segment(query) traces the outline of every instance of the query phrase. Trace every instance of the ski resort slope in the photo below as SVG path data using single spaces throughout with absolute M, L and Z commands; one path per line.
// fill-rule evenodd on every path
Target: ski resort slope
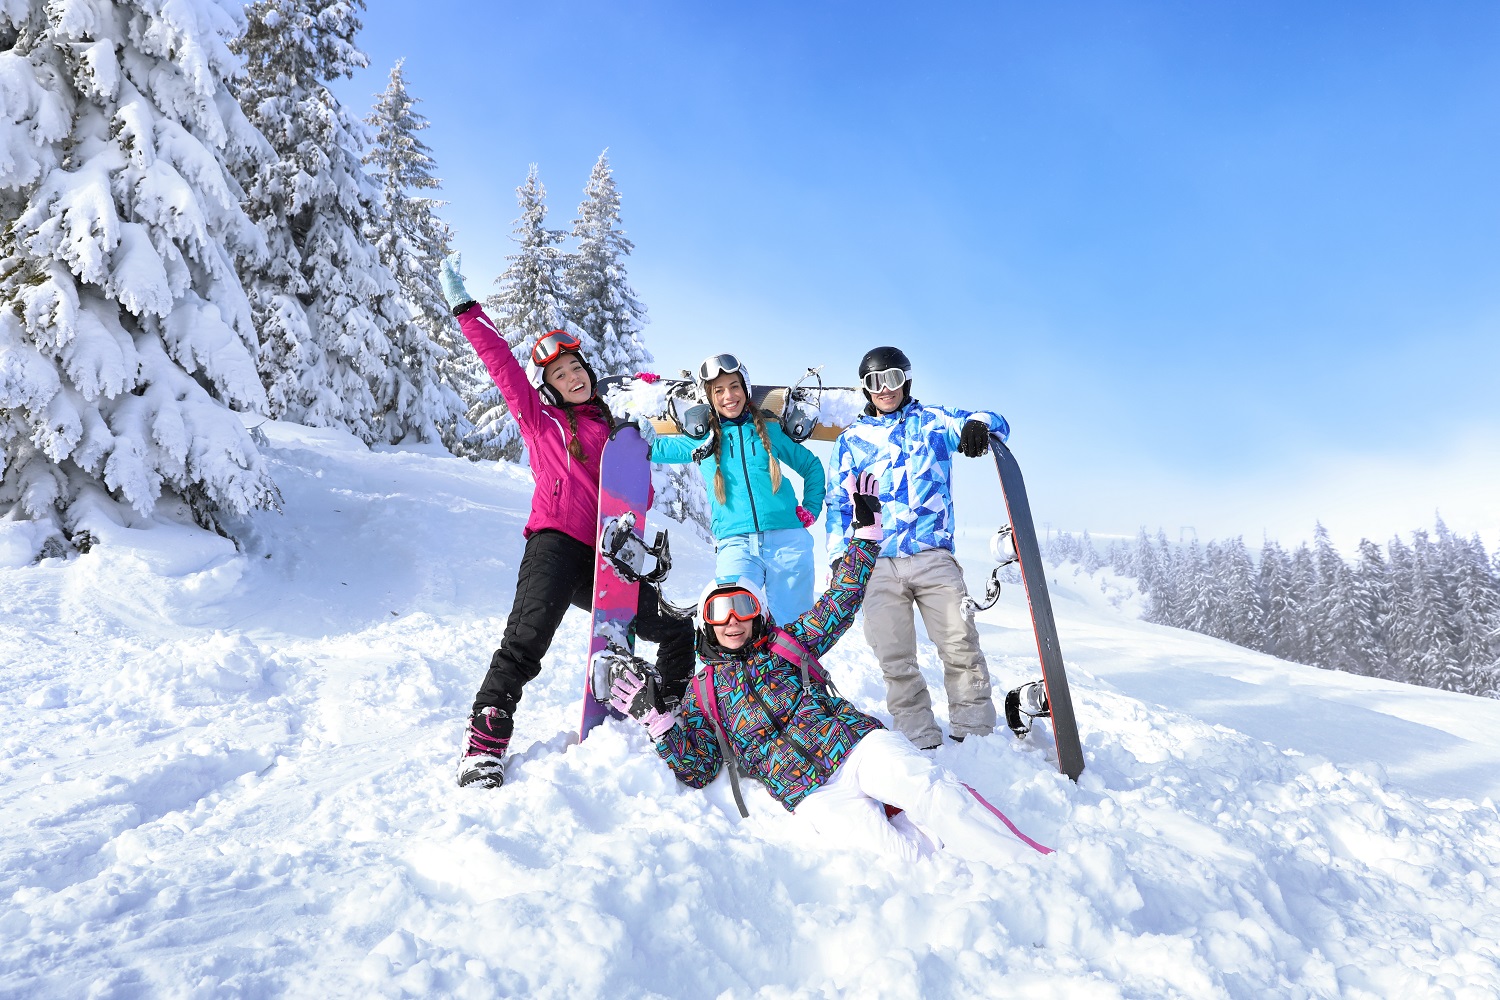
M 268 423 L 266 452 L 284 495 L 285 514 L 256 514 L 241 530 L 245 550 L 194 530 L 93 524 L 101 543 L 87 555 L 30 566 L 25 526 L 0 525 L 0 860 L 0 997 L 1244 997 L 1492 997 L 1500 994 L 1499 703 L 1321 672 L 1135 620 L 1131 590 L 1111 578 L 1058 571 L 1053 595 L 1088 764 L 1076 786 L 1047 762 L 1045 737 L 1017 743 L 1007 732 L 942 748 L 937 757 L 1057 854 L 1008 868 L 932 855 L 909 867 L 819 842 L 757 787 L 746 788 L 751 817 L 740 821 L 722 781 L 704 793 L 679 786 L 632 725 L 613 721 L 574 746 L 586 644 L 585 616 L 571 612 L 521 710 L 507 785 L 498 791 L 456 789 L 453 768 L 467 709 L 509 610 L 531 484 L 525 470 L 408 451 L 373 453 L 340 434 Z M 1036 676 L 1034 645 L 1017 585 L 980 622 L 997 688 Z M 883 684 L 857 626 L 825 662 L 847 697 L 880 715 Z M 686 600 L 712 565 L 711 546 L 678 529 L 668 596 Z M 983 544 L 965 545 L 972 587 L 983 586 Z M 941 665 L 924 644 L 923 663 L 937 691 Z

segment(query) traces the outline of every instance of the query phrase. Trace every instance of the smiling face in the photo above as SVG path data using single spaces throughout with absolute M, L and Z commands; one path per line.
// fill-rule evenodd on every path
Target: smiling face
M 753 629 L 753 622 L 743 621 L 731 616 L 723 625 L 712 626 L 719 645 L 727 651 L 737 650 L 744 646 L 750 639 Z
M 736 419 L 744 410 L 747 400 L 743 382 L 739 372 L 728 372 L 718 376 L 707 383 L 706 390 L 710 401 L 719 417 L 725 419 Z
M 562 396 L 564 403 L 577 404 L 585 402 L 591 397 L 593 388 L 589 376 L 578 355 L 571 353 L 564 353 L 546 365 L 543 371 L 544 381 L 555 389 Z
M 871 402 L 880 413 L 884 414 L 893 412 L 901 406 L 904 394 L 904 386 L 901 388 L 891 389 L 869 394 Z

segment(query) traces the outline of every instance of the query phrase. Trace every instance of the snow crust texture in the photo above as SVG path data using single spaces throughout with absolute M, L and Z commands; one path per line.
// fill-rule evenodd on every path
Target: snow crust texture
M 1374 681 L 1353 690 L 1325 673 L 1133 620 L 1119 582 L 1064 576 L 1054 594 L 1089 766 L 1076 786 L 1055 770 L 1044 731 L 1021 743 L 1004 733 L 943 747 L 937 758 L 1058 854 L 1003 868 L 932 855 L 909 867 L 823 843 L 755 787 L 742 822 L 722 781 L 703 793 L 678 786 L 635 727 L 614 721 L 574 746 L 587 636 L 583 614 L 571 614 L 520 710 L 507 783 L 501 791 L 457 790 L 454 767 L 465 714 L 509 610 L 531 482 L 524 470 L 412 452 L 371 452 L 343 433 L 270 423 L 263 453 L 285 497 L 285 514 L 247 514 L 244 551 L 186 529 L 121 529 L 85 556 L 0 568 L 0 983 L 0 997 L 502 996 L 557 997 L 1490 997 L 1500 994 L 1499 822 L 1489 788 L 1435 798 L 1423 779 L 1429 754 L 1499 755 L 1477 732 L 1500 732 L 1497 705 L 1427 691 L 1420 711 L 1466 720 L 1474 739 L 1391 712 L 1403 687 Z M 1017 588 L 980 619 L 998 689 L 1035 677 L 1035 651 Z M 847 697 L 881 715 L 883 682 L 857 626 L 825 662 Z M 681 534 L 667 596 L 681 600 L 712 567 L 711 548 Z M 1239 675 L 1240 729 L 1213 721 L 1225 675 Z M 1323 754 L 1303 751 L 1352 718 L 1359 733 Z M 939 692 L 940 663 L 924 643 L 922 664 Z M 986 570 L 978 547 L 964 554 L 974 581 Z M 0 550 L 29 544 L 9 528 Z M 1243 731 L 1286 717 L 1272 734 Z M 1294 700 L 1317 711 L 1279 712 Z

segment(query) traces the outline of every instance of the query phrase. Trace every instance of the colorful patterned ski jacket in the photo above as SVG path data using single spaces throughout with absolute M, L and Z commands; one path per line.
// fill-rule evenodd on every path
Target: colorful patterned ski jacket
M 815 686 L 803 687 L 798 666 L 771 652 L 766 642 L 760 642 L 744 656 L 704 657 L 704 669 L 710 671 L 720 716 L 732 754 L 744 772 L 760 780 L 788 811 L 830 778 L 848 753 L 865 736 L 883 725 L 840 697 Z M 851 544 L 829 588 L 809 611 L 784 627 L 814 657 L 822 657 L 851 625 L 860 606 L 878 547 L 874 542 L 856 539 Z M 724 762 L 714 730 L 692 685 L 681 706 L 681 721 L 657 743 L 656 750 L 681 781 L 692 787 L 703 788 L 716 777 Z
M 461 329 L 491 374 L 511 412 L 515 414 L 527 451 L 535 484 L 530 515 L 523 532 L 526 538 L 543 529 L 555 529 L 593 547 L 596 535 L 601 453 L 610 431 L 598 408 L 587 404 L 571 407 L 577 422 L 577 435 L 586 457 L 580 461 L 567 452 L 570 430 L 566 409 L 545 404 L 510 348 L 478 304 L 458 314 Z
M 961 429 L 970 420 L 980 420 L 1006 441 L 1010 429 L 1004 417 L 987 411 L 970 411 L 923 405 L 915 399 L 891 414 L 864 415 L 838 437 L 826 503 L 829 559 L 838 559 L 851 539 L 853 507 L 846 485 L 850 473 L 871 472 L 879 481 L 883 532 L 881 557 L 909 556 L 934 548 L 954 550 L 953 502 L 950 486 L 952 458 L 957 451 Z
M 780 489 L 772 492 L 769 463 L 752 418 L 746 416 L 721 422 L 721 459 L 711 455 L 699 461 L 711 507 L 712 532 L 716 539 L 764 531 L 804 528 L 796 513 L 798 499 L 792 481 L 783 475 Z M 803 506 L 816 515 L 825 500 L 824 466 L 815 454 L 787 436 L 777 420 L 767 420 L 767 434 L 774 456 L 803 480 Z M 694 461 L 693 452 L 709 441 L 708 437 L 694 439 L 681 435 L 665 435 L 656 439 L 651 448 L 651 461 L 666 464 L 684 464 Z M 717 468 L 722 468 L 725 478 L 726 503 L 720 505 L 712 488 Z

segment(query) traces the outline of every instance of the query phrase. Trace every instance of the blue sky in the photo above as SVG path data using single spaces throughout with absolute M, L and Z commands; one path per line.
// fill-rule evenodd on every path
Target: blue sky
M 664 372 L 727 348 L 745 355 L 758 378 L 780 382 L 817 363 L 846 384 L 865 349 L 890 342 L 911 354 L 922 400 L 1006 414 L 1039 522 L 1106 535 L 1162 526 L 1173 536 L 1303 539 L 1320 517 L 1343 547 L 1429 525 L 1439 509 L 1452 527 L 1500 544 L 1500 4 L 1145 4 L 593 3 L 436 3 L 376 5 L 363 16 L 370 70 L 337 89 L 362 116 L 399 57 L 423 112 L 472 288 L 481 292 L 502 269 L 526 167 L 537 162 L 556 227 L 568 227 L 595 157 L 608 146 L 632 240 L 631 281 L 652 312 L 646 340 Z M 960 514 L 977 527 L 996 521 L 987 468 L 960 469 Z

